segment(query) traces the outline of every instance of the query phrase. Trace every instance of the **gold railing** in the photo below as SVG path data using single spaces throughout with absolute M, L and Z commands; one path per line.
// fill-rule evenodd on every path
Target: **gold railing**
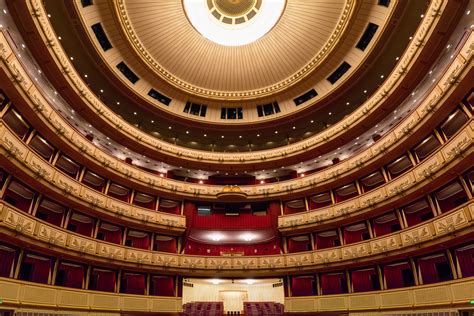
M 0 230 L 1 234 L 11 235 L 26 240 L 30 244 L 41 245 L 56 252 L 63 252 L 70 256 L 107 264 L 118 264 L 122 269 L 126 267 L 141 270 L 153 270 L 160 269 L 170 272 L 184 273 L 191 275 L 213 275 L 217 272 L 224 276 L 240 276 L 244 273 L 252 273 L 252 275 L 273 275 L 281 273 L 312 271 L 330 266 L 373 263 L 375 259 L 382 257 L 386 258 L 394 254 L 417 252 L 422 248 L 428 245 L 432 246 L 444 242 L 448 239 L 466 234 L 472 234 L 472 226 L 474 222 L 474 200 L 447 213 L 438 216 L 428 221 L 392 234 L 362 242 L 326 249 L 300 253 L 262 256 L 222 257 L 215 257 L 166 253 L 138 249 L 110 243 L 83 236 L 45 222 L 12 207 L 0 200 Z
M 391 181 L 376 189 L 344 202 L 317 210 L 313 211 L 279 217 L 278 225 L 282 231 L 295 229 L 323 223 L 339 221 L 351 215 L 372 212 L 390 203 L 402 194 L 413 193 L 422 189 L 429 182 L 433 185 L 439 175 L 449 171 L 471 159 L 473 155 L 474 125 L 472 118 L 469 123 L 453 137 L 428 158 L 403 175 Z M 185 227 L 185 217 L 156 211 L 137 206 L 124 202 L 92 189 L 67 175 L 46 161 L 30 148 L 0 121 L 0 154 L 7 159 L 23 172 L 28 172 L 31 178 L 57 192 L 68 196 L 68 198 L 80 203 L 87 209 L 102 212 L 110 216 L 156 227 L 184 231 Z
M 416 63 L 417 59 L 435 28 L 442 15 L 447 2 L 442 0 L 431 1 L 427 12 L 407 49 L 394 70 L 377 92 L 356 110 L 341 121 L 315 136 L 290 145 L 274 149 L 255 152 L 225 153 L 211 152 L 180 147 L 153 137 L 135 127 L 122 119 L 101 102 L 83 81 L 64 51 L 52 27 L 42 2 L 38 0 L 28 0 L 27 4 L 37 29 L 45 44 L 58 67 L 62 72 L 75 92 L 80 96 L 86 106 L 90 107 L 93 111 L 100 114 L 102 119 L 112 128 L 117 129 L 127 138 L 132 141 L 138 141 L 149 149 L 155 151 L 178 158 L 185 159 L 204 164 L 223 164 L 227 163 L 254 164 L 261 162 L 276 160 L 306 152 L 342 135 L 351 127 L 362 122 L 366 116 L 380 109 L 388 95 L 398 87 L 412 65 Z M 446 88 L 440 81 L 439 90 L 444 92 Z M 437 103 L 435 98 L 429 102 Z M 274 190 L 268 190 L 269 194 Z M 456 73 L 456 77 L 460 75 Z
M 400 176 L 373 190 L 351 199 L 340 203 L 319 209 L 295 214 L 280 216 L 278 220 L 278 226 L 281 231 L 293 231 L 300 228 L 306 228 L 319 225 L 345 217 L 348 217 L 375 209 L 401 199 L 428 184 L 432 185 L 440 175 L 448 171 L 454 162 L 464 163 L 467 169 L 469 163 L 474 157 L 473 153 L 474 133 L 474 120 L 470 119 L 469 123 L 452 138 L 428 158 Z M 458 158 L 470 157 L 459 162 Z
M 382 157 L 386 157 L 389 152 L 409 138 L 411 134 L 423 125 L 422 123 L 442 107 L 443 103 L 455 89 L 464 76 L 472 70 L 472 63 L 474 35 L 471 33 L 448 69 L 437 85 L 416 110 L 391 131 L 372 146 L 348 160 L 319 172 L 300 178 L 277 183 L 257 185 L 242 186 L 241 190 L 247 199 L 276 198 L 284 198 L 291 194 L 302 193 L 322 185 L 326 185 L 335 179 L 340 179 L 353 173 L 373 163 Z M 223 190 L 223 186 L 195 184 L 163 178 L 144 171 L 138 168 L 125 163 L 106 153 L 96 147 L 67 123 L 44 99 L 34 80 L 29 78 L 19 59 L 15 55 L 4 35 L 0 33 L 0 59 L 3 63 L 2 67 L 11 79 L 22 92 L 25 99 L 39 117 L 65 142 L 82 155 L 90 159 L 94 163 L 108 170 L 140 185 L 170 194 L 179 194 L 181 198 L 215 198 L 217 194 Z M 125 126 L 117 120 L 117 128 L 121 129 Z M 109 116 L 105 111 L 98 114 Z M 72 72 L 69 67 L 67 73 Z M 137 136 L 137 140 L 144 139 Z M 159 145 L 156 149 L 161 150 Z
M 452 308 L 470 307 L 469 303 L 472 299 L 474 286 L 474 277 L 461 279 L 441 283 L 373 292 L 320 296 L 298 297 L 285 297 L 285 312 L 326 312 L 349 311 L 353 312 L 362 311 L 374 311 L 374 316 L 383 311 L 395 310 L 402 311 L 407 310 L 422 309 L 442 311 Z M 392 315 L 397 314 L 406 314 L 393 312 Z M 369 315 L 365 313 L 362 315 Z
M 100 210 L 103 214 L 107 214 L 115 218 L 119 218 L 128 220 L 132 222 L 137 222 L 150 228 L 157 228 L 168 231 L 175 230 L 179 232 L 184 232 L 186 224 L 184 216 L 164 213 L 133 205 L 108 196 L 89 187 L 68 176 L 45 160 L 38 154 L 32 150 L 4 125 L 2 120 L 0 120 L 0 151 L 2 156 L 11 162 L 16 164 L 23 172 L 28 172 L 31 179 L 35 179 L 39 183 L 45 184 L 58 193 L 64 195 L 64 199 L 77 201 L 88 209 Z
M 117 316 L 122 312 L 178 312 L 182 310 L 182 297 L 167 297 L 135 295 L 101 292 L 46 285 L 5 278 L 0 278 L 0 296 L 2 299 L 2 307 L 21 307 L 26 309 L 30 306 L 47 310 L 49 308 L 57 312 L 62 310 L 96 312 L 100 311 L 109 312 L 118 312 Z

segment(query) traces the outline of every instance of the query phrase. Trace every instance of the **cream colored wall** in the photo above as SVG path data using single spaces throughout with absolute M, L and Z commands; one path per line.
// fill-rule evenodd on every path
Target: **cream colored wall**
M 250 285 L 244 284 L 221 284 L 215 285 L 201 280 L 191 279 L 187 280 L 194 285 L 193 287 L 183 286 L 183 291 L 182 296 L 183 300 L 183 304 L 194 301 L 224 301 L 224 309 L 227 311 L 240 311 L 244 308 L 239 298 L 239 297 L 246 295 L 248 301 L 272 301 L 284 304 L 284 290 L 283 286 L 276 287 L 274 288 L 272 284 L 277 282 L 268 282 L 261 284 L 254 284 Z

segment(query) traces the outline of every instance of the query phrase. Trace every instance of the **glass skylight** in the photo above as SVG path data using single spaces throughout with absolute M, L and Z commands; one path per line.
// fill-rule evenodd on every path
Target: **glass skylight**
M 188 19 L 195 29 L 206 38 L 218 44 L 228 46 L 242 46 L 254 42 L 266 34 L 273 28 L 280 18 L 285 7 L 286 0 L 183 0 L 183 6 Z

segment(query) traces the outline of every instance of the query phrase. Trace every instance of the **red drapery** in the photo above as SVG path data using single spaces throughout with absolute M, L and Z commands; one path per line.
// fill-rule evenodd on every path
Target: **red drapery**
M 180 213 L 180 206 L 178 202 L 177 205 L 172 207 L 164 207 L 160 205 L 159 207 L 159 211 L 162 212 L 168 213 L 175 214 L 179 215 Z
M 154 200 L 150 202 L 146 203 L 145 203 L 138 201 L 135 200 L 133 203 L 134 205 L 145 208 L 153 210 L 155 210 L 155 202 Z
M 375 236 L 378 237 L 386 235 L 392 233 L 391 226 L 397 223 L 394 221 L 390 221 L 392 222 L 380 223 L 374 222 L 373 225 Z
M 419 259 L 418 262 L 423 282 L 423 284 L 429 284 L 439 282 L 440 280 L 436 266 L 436 264 L 447 262 L 446 256 L 442 255 L 440 256 L 424 258 Z
M 304 212 L 306 211 L 306 207 L 302 207 L 296 208 L 288 206 L 285 202 L 284 209 L 284 214 L 293 214 L 297 213 Z
M 155 249 L 156 251 L 172 253 L 176 253 L 177 251 L 177 243 L 175 238 L 171 238 L 170 240 L 156 240 L 155 245 Z
M 152 295 L 159 296 L 175 296 L 175 292 L 174 277 L 160 276 L 155 276 L 153 277 L 152 278 L 152 282 L 151 286 L 153 291 Z
M 372 283 L 372 277 L 377 274 L 376 273 L 375 269 L 368 269 L 364 270 L 360 270 L 352 271 L 351 275 L 354 292 L 362 292 L 375 290 Z
M 1 248 L 0 249 L 0 277 L 9 277 L 15 258 L 15 252 L 12 248 L 12 250 Z
M 362 234 L 366 231 L 364 230 L 350 231 L 346 229 L 344 229 L 343 234 L 343 236 L 345 244 L 349 244 L 359 242 L 363 240 L 363 236 Z
M 407 263 L 404 263 L 400 264 L 388 265 L 383 268 L 383 272 L 385 279 L 386 284 L 388 289 L 392 289 L 404 287 L 405 286 L 402 271 L 405 270 L 409 270 L 411 271 L 410 265 Z
M 474 247 L 470 247 L 472 248 L 468 248 L 460 249 L 456 250 L 456 255 L 462 274 L 463 277 L 467 277 L 474 276 Z
M 339 294 L 343 293 L 342 281 L 343 282 L 345 282 L 345 277 L 343 273 L 338 273 L 334 274 L 327 274 L 321 275 L 321 284 L 322 294 Z
M 328 206 L 332 204 L 332 201 L 329 201 L 321 203 L 317 203 L 315 202 L 311 199 L 309 199 L 309 206 L 310 210 L 313 210 L 321 208 Z
M 121 244 L 122 234 L 121 230 L 120 229 L 118 230 L 112 231 L 100 228 L 98 233 L 102 233 L 104 237 L 104 241 L 116 244 Z
M 3 199 L 8 203 L 21 210 L 25 212 L 28 212 L 33 199 L 27 199 L 17 193 L 10 190 L 6 190 Z
M 141 249 L 145 249 L 145 250 L 149 249 L 150 241 L 149 235 L 147 235 L 143 237 L 128 236 L 127 238 L 129 241 L 130 239 L 132 243 L 132 247 Z
M 76 227 L 75 232 L 84 236 L 91 237 L 93 228 L 93 222 L 87 223 L 80 222 L 75 220 L 71 219 L 68 225 L 69 226 L 74 226 Z
M 196 214 L 193 220 L 193 227 L 201 229 L 217 229 L 215 228 L 224 229 L 260 229 L 267 228 L 271 227 L 271 218 L 269 215 L 263 216 L 259 216 L 253 215 L 249 213 L 242 213 L 237 216 L 228 216 L 224 214 L 213 214 L 205 216 L 200 216 Z
M 59 213 L 53 212 L 49 210 L 43 208 L 39 208 L 37 212 L 36 217 L 40 217 L 38 216 L 39 214 L 37 213 L 41 213 L 45 215 L 46 215 L 45 221 L 56 226 L 61 226 L 62 219 L 63 215 L 63 213 Z
M 197 208 L 195 204 L 191 202 L 185 202 L 183 212 L 186 218 L 186 226 L 189 228 L 194 226 L 194 219 L 196 213 L 197 215 Z M 185 234 L 189 235 L 190 229 L 186 229 L 187 233 Z
M 318 235 L 316 235 L 315 240 L 316 248 L 319 249 L 324 249 L 328 248 L 335 247 L 335 241 L 336 241 L 340 238 L 336 235 L 337 236 L 330 236 L 326 237 Z
M 61 270 L 65 271 L 66 278 L 64 284 L 64 286 L 73 288 L 77 288 L 79 289 L 83 287 L 84 270 L 83 266 L 75 266 L 64 264 L 60 264 L 59 270 Z
M 146 280 L 145 275 L 124 273 L 123 275 L 122 282 L 123 282 L 122 286 L 124 290 L 124 293 L 133 294 L 138 294 L 142 295 L 145 294 Z
M 214 244 L 209 244 L 199 243 L 192 240 L 187 240 L 185 247 L 185 253 L 188 254 L 210 256 L 219 256 L 223 253 L 231 253 L 240 254 L 242 253 L 247 256 L 269 255 L 272 254 L 280 254 L 280 250 L 277 238 L 275 240 L 267 243 L 248 245 L 236 245 Z
M 464 191 L 461 191 L 445 199 L 437 199 L 441 212 L 444 213 L 449 211 L 455 208 L 468 200 L 468 199 Z
M 96 270 L 92 272 L 94 273 L 93 274 L 96 278 L 96 288 L 92 290 L 94 290 L 108 292 L 114 292 L 115 288 L 116 275 L 115 272 L 111 271 Z
M 27 256 L 26 255 L 24 262 L 32 265 L 32 269 L 29 277 L 29 281 L 46 284 L 48 283 L 49 275 L 51 267 L 51 260 L 46 258 L 41 259 L 33 257 Z
M 311 296 L 316 294 L 314 291 L 314 277 L 312 276 L 306 276 L 302 277 L 292 277 L 291 282 L 292 296 Z
M 287 246 L 288 250 L 289 253 L 302 252 L 311 250 L 311 244 L 310 240 L 302 240 L 302 241 L 291 239 L 293 238 L 288 238 Z

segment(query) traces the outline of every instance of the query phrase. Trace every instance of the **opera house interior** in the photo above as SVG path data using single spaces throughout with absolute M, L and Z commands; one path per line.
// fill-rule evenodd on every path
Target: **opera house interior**
M 335 315 L 474 316 L 474 0 L 0 0 L 0 316 L 93 315 L 109 316 L 130 315 Z

